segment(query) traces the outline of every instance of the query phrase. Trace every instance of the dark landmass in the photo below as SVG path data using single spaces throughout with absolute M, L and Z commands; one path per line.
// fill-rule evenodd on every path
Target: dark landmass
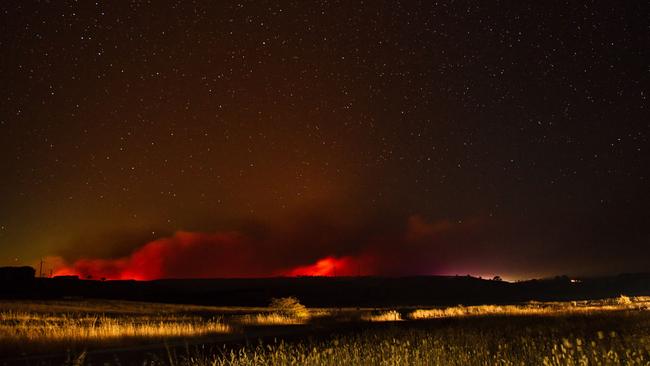
M 309 307 L 366 307 L 399 306 L 496 304 L 529 301 L 559 301 L 580 300 L 616 297 L 622 294 L 629 296 L 639 296 L 650 295 L 650 273 L 626 274 L 604 277 L 573 279 L 563 276 L 550 279 L 532 280 L 513 283 L 466 276 L 367 277 L 319 277 L 236 279 L 172 279 L 149 281 L 113 281 L 83 280 L 72 277 L 62 278 L 25 278 L 25 269 L 17 270 L 18 275 L 14 278 L 6 274 L 0 279 L 0 297 L 18 299 L 43 299 L 88 298 L 231 306 L 266 306 L 271 298 L 278 297 L 294 296 Z

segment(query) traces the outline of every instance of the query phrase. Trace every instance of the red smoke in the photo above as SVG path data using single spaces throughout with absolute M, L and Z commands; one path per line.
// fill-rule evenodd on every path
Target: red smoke
M 147 280 L 166 278 L 235 278 L 281 276 L 344 276 L 367 275 L 405 275 L 453 273 L 453 268 L 460 268 L 461 263 L 453 263 L 456 258 L 466 255 L 470 247 L 474 257 L 481 258 L 475 247 L 467 244 L 481 239 L 476 223 L 454 224 L 447 221 L 429 222 L 418 216 L 411 216 L 402 233 L 390 235 L 369 234 L 359 235 L 352 240 L 328 236 L 337 230 L 314 231 L 313 227 L 305 231 L 275 233 L 259 236 L 251 236 L 236 232 L 211 234 L 191 232 L 178 232 L 173 236 L 152 241 L 133 251 L 129 256 L 111 259 L 86 258 L 77 260 L 69 265 L 59 258 L 52 258 L 50 262 L 63 263 L 53 275 L 76 275 L 83 278 L 122 280 L 126 279 Z
M 358 265 L 355 265 L 355 260 L 351 257 L 345 257 L 337 258 L 330 256 L 318 260 L 315 264 L 297 267 L 286 272 L 286 275 L 291 276 L 349 276 L 358 274 Z
M 272 263 L 272 259 L 265 265 L 260 264 L 264 256 L 254 251 L 251 241 L 239 234 L 234 233 L 220 234 L 209 234 L 185 232 L 178 232 L 175 236 L 156 240 L 148 243 L 135 251 L 128 257 L 113 259 L 79 259 L 69 266 L 65 265 L 55 271 L 54 276 L 74 275 L 84 278 L 119 280 L 148 280 L 164 278 L 216 278 L 286 276 L 345 276 L 357 274 L 358 266 L 353 258 L 349 256 L 338 258 L 331 256 L 318 260 L 315 264 L 299 265 L 287 270 L 277 270 L 282 265 Z
M 148 243 L 135 251 L 128 257 L 113 259 L 81 259 L 76 261 L 70 266 L 65 266 L 57 270 L 53 275 L 77 275 L 83 278 L 127 279 L 146 280 L 165 278 L 198 278 L 221 277 L 255 277 L 268 275 L 268 270 L 256 263 L 252 247 L 246 238 L 236 233 L 211 234 L 184 232 L 178 232 L 173 237 L 159 239 Z

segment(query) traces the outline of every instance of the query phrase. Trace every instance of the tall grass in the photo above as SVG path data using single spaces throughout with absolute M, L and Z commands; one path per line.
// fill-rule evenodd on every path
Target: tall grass
M 118 338 L 138 337 L 149 338 L 197 336 L 213 333 L 226 333 L 230 331 L 230 327 L 219 320 L 210 320 L 204 321 L 198 318 L 170 318 L 162 320 L 128 317 L 115 318 L 103 316 L 75 317 L 64 315 L 53 315 L 46 317 L 38 318 L 28 313 L 1 313 L 0 318 L 0 340 L 11 338 L 18 342 L 25 341 L 94 340 L 104 340 Z
M 475 317 L 423 322 L 399 322 L 389 327 L 369 328 L 354 334 L 322 339 L 306 339 L 295 342 L 274 342 L 239 348 L 221 348 L 206 352 L 191 352 L 186 356 L 175 359 L 172 363 L 181 366 L 321 365 L 569 365 L 650 365 L 650 320 L 647 313 L 638 311 L 623 314 L 613 313 L 573 317 Z
M 650 297 L 629 297 L 622 295 L 620 297 L 612 299 L 583 301 L 561 302 L 530 302 L 525 304 L 511 305 L 501 305 L 457 306 L 444 308 L 420 309 L 411 312 L 408 317 L 415 320 L 421 319 L 442 318 L 474 316 L 499 315 L 507 315 L 511 316 L 522 315 L 548 315 L 585 314 L 597 312 L 632 310 L 643 310 L 650 309 Z
M 185 365 L 204 364 L 227 365 L 274 364 L 280 356 L 285 364 L 377 364 L 400 364 L 464 364 L 453 360 L 478 360 L 486 364 L 493 364 L 498 354 L 517 364 L 560 364 L 585 359 L 604 364 L 617 358 L 632 364 L 643 361 L 650 365 L 647 352 L 650 339 L 650 297 L 622 297 L 595 301 L 551 302 L 533 302 L 516 305 L 455 306 L 446 308 L 400 309 L 307 309 L 294 298 L 277 299 L 267 308 L 224 308 L 108 301 L 28 302 L 0 302 L 0 353 L 29 354 L 89 348 L 105 348 L 142 343 L 159 343 L 166 338 L 189 339 L 212 334 L 236 333 L 249 337 L 249 325 L 261 326 L 306 324 L 298 330 L 308 336 L 312 330 L 326 331 L 394 326 L 391 331 L 370 331 L 329 341 L 268 344 L 260 348 L 248 347 L 191 357 L 183 361 Z M 570 329 L 575 320 L 600 319 L 619 319 L 602 325 L 586 327 L 588 331 L 575 332 Z M 437 327 L 451 322 L 468 326 Z M 558 321 L 572 316 L 572 322 Z M 353 326 L 341 325 L 353 321 Z M 423 323 L 429 328 L 421 329 Z
M 204 319 L 199 317 L 181 316 L 121 316 L 117 317 L 101 315 L 57 314 L 50 314 L 7 311 L 0 313 L 0 353 L 17 353 L 21 351 L 28 351 L 63 348 L 93 344 L 102 346 L 121 345 L 130 340 L 144 341 L 168 338 L 194 337 L 212 334 L 222 334 L 231 332 L 232 328 L 218 318 Z
M 381 322 L 398 321 L 402 320 L 401 314 L 394 310 L 389 310 L 391 311 L 386 311 L 375 313 L 363 314 L 361 317 L 362 320 L 372 322 Z
M 248 314 L 233 318 L 234 321 L 244 325 L 264 326 L 267 325 L 281 325 L 304 324 L 306 323 L 308 319 L 295 317 L 277 313 L 257 313 L 255 314 Z

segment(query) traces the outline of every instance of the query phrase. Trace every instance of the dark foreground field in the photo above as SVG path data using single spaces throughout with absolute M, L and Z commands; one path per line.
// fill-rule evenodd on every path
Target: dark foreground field
M 544 317 L 526 316 L 521 317 L 489 316 L 441 321 L 427 321 L 393 324 L 377 327 L 372 327 L 346 334 L 314 339 L 269 342 L 237 348 L 224 347 L 189 349 L 185 352 L 170 354 L 171 364 L 186 365 L 620 365 L 650 365 L 650 325 L 648 313 L 625 312 L 604 315 Z M 168 363 L 162 357 L 160 363 Z
M 241 365 L 511 365 L 558 365 L 617 364 L 650 365 L 650 297 L 622 297 L 595 301 L 553 302 L 533 302 L 511 305 L 458 306 L 433 308 L 305 308 L 289 300 L 266 307 L 216 307 L 99 300 L 71 301 L 0 301 L 0 364 L 43 365 L 82 364 Z

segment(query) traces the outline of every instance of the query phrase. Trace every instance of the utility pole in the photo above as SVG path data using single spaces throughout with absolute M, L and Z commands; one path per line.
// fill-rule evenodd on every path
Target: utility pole
M 39 274 L 39 278 L 42 277 L 43 265 L 43 260 L 41 257 L 40 261 Z

